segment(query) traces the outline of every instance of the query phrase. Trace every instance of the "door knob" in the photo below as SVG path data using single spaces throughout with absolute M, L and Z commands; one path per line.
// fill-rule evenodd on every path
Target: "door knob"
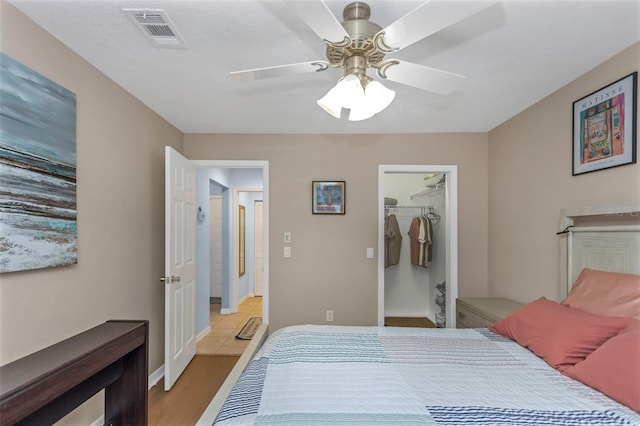
M 164 283 L 169 283 L 180 282 L 182 277 L 173 275 L 171 276 L 164 276 L 160 278 L 160 281 Z

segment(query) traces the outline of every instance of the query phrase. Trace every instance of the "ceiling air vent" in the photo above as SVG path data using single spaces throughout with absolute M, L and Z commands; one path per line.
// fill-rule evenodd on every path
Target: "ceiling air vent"
M 156 47 L 173 48 L 187 48 L 186 44 L 165 11 L 161 9 L 122 9 L 123 11 L 142 32 L 142 33 L 149 38 Z

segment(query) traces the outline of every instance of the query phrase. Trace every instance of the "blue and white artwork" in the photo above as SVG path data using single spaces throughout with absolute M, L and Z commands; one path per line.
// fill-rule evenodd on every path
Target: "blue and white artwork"
M 0 273 L 67 265 L 77 263 L 76 176 L 76 95 L 68 90 L 0 52 Z

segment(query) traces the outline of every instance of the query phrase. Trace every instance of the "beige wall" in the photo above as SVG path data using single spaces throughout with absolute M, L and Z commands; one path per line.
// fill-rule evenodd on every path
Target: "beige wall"
M 334 310 L 334 324 L 377 325 L 377 260 L 365 258 L 366 247 L 377 247 L 377 231 L 378 164 L 425 164 L 458 165 L 459 179 L 459 293 L 468 296 L 481 296 L 487 293 L 487 134 L 431 134 L 424 135 L 185 135 L 185 155 L 192 160 L 269 160 L 270 306 L 270 322 L 272 330 L 291 324 L 324 323 L 326 309 Z M 324 179 L 346 180 L 346 216 L 311 215 L 311 181 Z M 284 231 L 292 232 L 292 258 L 282 258 L 282 237 Z
M 640 201 L 640 164 L 627 165 L 572 177 L 572 102 L 640 69 L 640 42 L 632 46 L 491 131 L 489 137 L 489 294 L 509 297 L 524 303 L 541 296 L 556 300 L 560 297 L 559 288 L 559 239 L 554 233 L 558 231 L 560 209 L 604 204 Z
M 184 135 L 184 154 L 191 159 L 269 160 L 270 166 L 270 311 L 273 330 L 289 324 L 323 323 L 326 309 L 334 310 L 336 324 L 375 324 L 377 319 L 377 262 L 365 258 L 365 247 L 377 247 L 377 164 L 442 164 L 459 166 L 459 295 L 466 296 L 501 295 L 525 302 L 539 296 L 558 298 L 558 241 L 556 235 L 560 208 L 640 200 L 640 168 L 639 164 L 571 177 L 571 104 L 576 99 L 640 68 L 640 45 L 633 46 L 487 134 L 371 135 Z M 0 365 L 8 362 L 112 318 L 145 318 L 151 321 L 150 370 L 163 364 L 163 290 L 157 279 L 163 272 L 163 146 L 170 145 L 181 151 L 183 135 L 5 2 L 0 1 L 2 51 L 78 94 L 78 195 L 79 265 L 0 275 Z M 343 216 L 311 215 L 311 180 L 338 179 L 347 181 L 347 214 Z M 292 232 L 292 258 L 282 258 L 282 232 Z
M 2 274 L 0 278 L 0 364 L 5 364 L 110 319 L 150 319 L 150 370 L 155 370 L 163 363 L 164 327 L 164 289 L 158 280 L 164 269 L 164 145 L 170 145 L 182 150 L 182 134 L 169 124 L 39 27 L 35 25 L 6 1 L 0 1 L 2 51 L 22 63 L 77 94 L 77 164 L 78 264 L 72 266 Z M 88 413 L 87 423 L 95 420 L 100 413 Z

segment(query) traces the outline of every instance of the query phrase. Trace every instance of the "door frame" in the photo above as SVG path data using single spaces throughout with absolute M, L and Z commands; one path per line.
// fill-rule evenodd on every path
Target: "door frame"
M 263 242 L 264 264 L 262 308 L 262 319 L 263 323 L 268 324 L 269 320 L 269 260 L 268 212 L 269 198 L 269 162 L 265 160 L 190 160 L 195 164 L 196 168 L 227 168 L 231 169 L 252 168 L 261 168 L 263 176 L 263 185 L 261 189 L 264 204 L 263 219 L 265 225 L 263 229 Z M 228 266 L 233 276 L 230 294 L 230 309 L 237 311 L 238 307 L 239 280 L 237 276 L 239 265 L 238 256 L 232 255 L 229 260 L 230 264 Z M 238 253 L 237 240 L 238 231 L 237 224 L 233 224 L 231 232 L 230 245 L 231 253 Z M 238 192 L 245 191 L 248 189 L 239 187 L 233 189 L 233 207 L 234 217 L 237 217 L 238 211 Z
M 210 254 L 209 258 L 210 266 L 209 264 L 210 276 L 210 298 L 217 297 L 213 295 L 213 289 L 211 286 L 211 282 L 213 282 L 214 271 L 213 266 L 213 254 L 214 250 L 213 237 L 214 233 L 212 227 L 213 229 L 213 221 L 214 215 L 211 208 L 213 200 L 220 200 L 220 217 L 218 218 L 222 223 L 222 202 L 223 198 L 222 195 L 209 195 L 209 246 Z M 219 260 L 222 265 L 222 254 Z M 220 290 L 220 297 L 221 299 L 222 292 L 221 287 Z M 221 281 L 219 286 L 222 287 L 222 283 Z M 222 281 L 222 275 L 219 280 Z M 221 241 L 222 239 L 222 235 L 220 235 Z M 221 232 L 222 230 L 222 224 L 221 227 Z
M 446 323 L 448 328 L 456 328 L 455 304 L 458 292 L 458 173 L 456 165 L 378 165 L 378 326 L 384 326 L 385 314 L 384 316 L 385 282 L 384 265 L 385 261 L 384 214 L 384 173 L 444 173 L 446 177 L 445 200 L 447 223 L 445 233 L 446 249 L 446 280 L 447 284 L 446 303 Z
M 263 200 L 254 200 L 254 263 L 253 261 L 254 267 L 254 295 L 261 297 L 263 292 L 262 283 L 261 283 L 259 295 L 256 289 L 256 283 L 258 275 L 256 265 L 256 258 L 257 260 L 256 251 L 256 247 L 258 246 L 255 242 L 256 235 L 258 235 L 256 223 L 258 217 L 261 217 L 255 213 L 256 207 L 259 202 L 262 206 L 262 210 L 264 213 L 264 204 Z M 260 228 L 260 232 L 262 235 L 264 228 L 264 214 L 261 218 L 262 222 Z M 264 254 L 262 257 L 262 263 L 264 266 Z M 260 275 L 262 281 L 262 276 L 265 274 L 261 271 Z

